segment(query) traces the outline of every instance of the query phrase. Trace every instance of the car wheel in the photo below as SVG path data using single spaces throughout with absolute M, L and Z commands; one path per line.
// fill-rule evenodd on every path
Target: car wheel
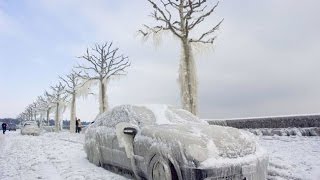
M 149 165 L 149 179 L 154 180 L 171 180 L 175 179 L 172 174 L 173 174 L 168 160 L 158 155 L 154 156 L 156 157 L 153 157 Z

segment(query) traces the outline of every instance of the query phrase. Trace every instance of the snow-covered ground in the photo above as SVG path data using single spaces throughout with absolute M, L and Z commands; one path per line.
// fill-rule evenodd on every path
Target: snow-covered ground
M 38 136 L 21 136 L 19 131 L 15 132 L 8 132 L 4 135 L 0 135 L 0 180 L 32 180 L 36 179 L 55 180 L 65 179 L 72 180 L 80 180 L 84 179 L 101 180 L 109 179 L 116 180 L 127 179 L 123 177 L 95 166 L 86 159 L 86 155 L 83 149 L 84 134 L 71 134 L 66 132 L 60 133 L 48 133 Z
M 320 180 L 320 137 L 318 136 L 307 137 L 303 136 L 260 136 L 259 139 L 261 145 L 268 151 L 269 155 L 269 164 L 268 171 L 269 179 L 284 180 L 282 179 L 298 180 L 296 179 L 307 180 Z
M 0 180 L 16 180 L 20 179 L 24 180 L 35 179 L 50 179 L 54 180 L 65 179 L 75 179 L 79 180 L 84 179 L 126 179 L 126 178 L 113 173 L 98 167 L 90 163 L 86 158 L 83 148 L 84 134 L 71 134 L 67 132 L 57 133 L 46 133 L 39 136 L 23 136 L 18 132 L 8 132 L 4 135 L 0 134 Z M 295 136 L 285 137 L 273 136 L 271 137 L 259 137 L 260 144 L 266 148 L 270 155 L 269 174 L 269 179 L 276 179 L 278 180 L 287 179 L 320 180 L 320 137 L 301 137 Z

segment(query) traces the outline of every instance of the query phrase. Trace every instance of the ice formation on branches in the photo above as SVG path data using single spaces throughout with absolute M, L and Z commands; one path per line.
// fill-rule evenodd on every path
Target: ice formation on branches
M 79 57 L 87 63 L 85 64 L 76 66 L 77 69 L 81 69 L 83 71 L 79 75 L 82 79 L 89 82 L 89 83 L 93 83 L 98 82 L 99 90 L 99 112 L 100 114 L 108 110 L 108 102 L 107 89 L 108 83 L 112 78 L 123 75 L 127 75 L 126 68 L 130 66 L 130 62 L 128 57 L 123 55 L 124 54 L 119 55 L 119 48 L 114 48 L 112 42 L 110 43 L 107 42 L 102 44 L 96 44 L 91 50 L 87 49 L 86 53 L 83 56 Z
M 212 44 L 216 38 L 215 33 L 219 28 L 223 20 L 222 20 L 205 32 L 198 34 L 192 32 L 198 32 L 196 29 L 203 21 L 213 13 L 219 2 L 214 5 L 210 5 L 212 1 L 200 0 L 147 0 L 152 5 L 153 9 L 151 16 L 157 23 L 157 25 L 153 26 L 144 25 L 144 30 L 139 30 L 144 39 L 148 39 L 150 36 L 157 37 L 156 35 L 163 32 L 170 32 L 181 41 L 182 51 L 180 62 L 179 73 L 180 92 L 183 108 L 197 115 L 197 85 L 196 68 L 193 56 L 192 49 L 195 44 Z

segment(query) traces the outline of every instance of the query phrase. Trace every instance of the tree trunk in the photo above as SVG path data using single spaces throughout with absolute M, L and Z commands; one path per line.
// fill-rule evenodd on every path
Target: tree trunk
M 43 117 L 43 112 L 41 110 L 40 115 L 39 123 L 40 125 L 40 129 L 42 127 Z
M 70 133 L 75 133 L 75 128 L 76 122 L 75 117 L 76 119 L 76 98 L 75 91 L 72 95 L 71 109 L 70 112 L 71 110 L 70 115 Z
M 181 0 L 180 2 L 179 9 L 180 23 L 181 21 L 180 27 L 181 25 L 182 33 L 180 38 L 182 45 L 182 53 L 180 61 L 179 73 L 180 93 L 183 108 L 188 111 L 194 114 L 195 116 L 197 113 L 197 85 L 196 74 L 195 69 L 196 71 L 195 63 L 193 58 L 192 49 L 189 42 L 189 31 L 188 27 L 187 22 L 184 15 L 184 8 L 185 0 Z
M 60 115 L 59 110 L 59 103 L 57 103 L 56 106 L 55 123 L 55 130 L 56 132 L 60 131 L 60 120 L 59 113 Z
M 99 95 L 100 93 L 99 98 L 99 111 L 100 111 L 99 113 L 101 114 L 106 111 L 107 111 L 108 107 L 107 96 L 106 92 L 107 90 L 107 82 L 103 80 L 100 80 L 100 91 Z
M 48 127 L 50 125 L 49 122 L 50 109 L 49 107 L 46 113 L 46 116 L 47 120 L 46 118 L 47 122 Z
M 192 49 L 189 43 L 187 38 L 183 39 L 182 40 L 182 50 L 183 48 L 182 56 L 180 61 L 179 78 L 182 103 L 183 108 L 187 110 L 195 115 L 197 114 L 197 84 L 196 69 L 195 64 L 192 53 Z

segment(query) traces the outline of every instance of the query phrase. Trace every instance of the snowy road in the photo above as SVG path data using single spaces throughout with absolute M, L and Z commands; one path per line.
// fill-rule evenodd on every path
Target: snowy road
M 108 180 L 106 179 L 120 180 L 126 178 L 95 166 L 87 161 L 83 148 L 84 134 L 71 134 L 66 132 L 60 133 L 47 133 L 38 137 L 28 136 L 22 136 L 18 132 L 9 132 L 5 135 L 0 134 L 0 180 L 25 180 L 42 179 L 55 180 L 66 179 L 70 180 L 95 179 Z M 259 139 L 260 144 L 266 148 L 270 156 L 270 161 L 268 173 L 269 175 L 268 179 L 273 180 L 295 179 L 296 180 L 320 180 L 320 137 L 277 137 L 279 136 L 268 137 L 264 136 Z
M 97 167 L 87 161 L 86 156 L 83 150 L 83 135 L 77 134 L 71 135 L 68 133 L 46 133 L 39 137 L 27 136 L 21 136 L 18 131 L 16 132 L 7 132 L 6 135 L 0 135 L 0 180 L 23 180 L 44 179 L 48 180 L 73 179 L 81 180 L 82 179 L 112 179 L 116 180 L 127 179 L 98 167 Z

